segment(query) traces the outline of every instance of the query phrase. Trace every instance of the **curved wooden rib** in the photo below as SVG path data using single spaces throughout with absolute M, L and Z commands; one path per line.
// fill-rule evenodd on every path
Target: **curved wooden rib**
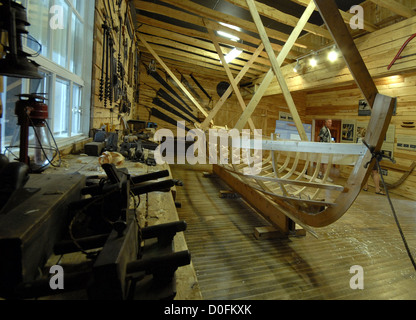
M 406 180 L 412 173 L 416 167 L 416 162 L 414 161 L 411 165 L 408 170 L 406 170 L 403 174 L 396 182 L 392 183 L 386 183 L 386 187 L 389 189 L 394 189 L 398 187 L 406 181 Z

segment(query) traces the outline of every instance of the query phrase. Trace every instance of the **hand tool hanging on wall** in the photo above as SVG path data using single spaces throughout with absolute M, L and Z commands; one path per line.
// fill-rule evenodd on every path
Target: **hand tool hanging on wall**
M 115 89 L 116 93 L 117 91 L 116 97 L 116 101 L 118 101 L 120 97 L 121 93 L 121 88 L 119 78 L 122 80 L 124 71 L 123 66 L 121 60 L 122 37 L 122 27 L 123 23 L 121 14 L 121 10 L 120 8 L 118 12 L 119 22 L 119 31 L 118 29 L 119 35 L 119 50 L 117 60 L 117 75 L 118 73 L 117 82 L 117 86 Z M 121 6 L 121 2 L 120 0 L 120 4 L 119 8 Z
M 168 105 L 156 97 L 156 98 L 153 99 L 153 104 L 154 104 L 175 115 L 183 119 L 188 122 L 192 123 L 192 120 L 191 120 L 185 116 Z
M 207 97 L 210 101 L 211 103 L 212 99 L 212 98 L 203 87 L 197 80 L 193 75 L 191 72 L 190 76 L 194 82 Z
M 114 101 L 114 89 L 116 82 L 117 84 L 116 63 L 114 56 L 115 50 L 114 45 L 114 41 L 110 34 L 109 43 L 109 69 L 110 67 L 109 74 L 109 79 L 110 79 L 109 83 L 108 92 L 108 96 L 110 104 L 111 108 Z
M 106 56 L 107 36 L 107 31 L 108 27 L 106 19 L 102 25 L 103 31 L 103 37 L 102 56 L 102 66 L 100 83 L 99 94 L 99 100 L 102 101 L 104 100 L 105 92 L 104 94 L 105 86 L 105 80 Z
M 104 94 L 104 106 L 106 109 L 107 105 L 107 100 L 109 99 L 110 95 L 110 87 L 109 68 L 110 46 L 109 47 L 110 37 L 111 39 L 110 32 L 111 28 L 109 26 L 106 30 L 106 46 L 104 50 L 105 50 L 105 75 Z
M 150 108 L 149 119 L 153 116 L 172 125 L 176 127 L 176 126 L 181 127 L 180 123 L 177 122 L 177 121 L 163 113 L 157 109 L 155 108 Z M 190 129 L 185 126 L 184 129 L 186 131 L 190 131 Z
M 405 56 L 401 56 L 401 55 L 403 51 L 409 43 L 412 40 L 416 37 L 416 33 L 415 33 L 407 40 L 406 41 L 400 49 L 399 51 L 393 60 L 390 64 L 387 69 L 390 70 L 393 65 L 394 65 L 397 60 L 405 58 L 416 55 L 414 54 L 407 55 Z
M 161 88 L 157 91 L 157 95 L 161 97 L 185 113 L 192 118 L 197 122 L 201 121 L 189 111 L 186 109 L 181 105 L 172 97 L 165 91 Z
M 166 80 L 167 81 L 173 84 L 180 92 L 185 93 L 182 90 L 179 86 L 167 72 L 165 72 Z M 186 106 L 190 111 L 193 111 L 185 102 L 184 100 L 179 97 L 179 98 Z
M 135 89 L 134 90 L 134 101 L 138 103 L 140 98 L 140 70 L 139 66 L 141 58 L 141 52 L 139 52 L 135 54 L 135 62 L 134 69 L 135 67 L 134 85 Z M 136 45 L 136 48 L 138 48 L 138 45 Z
M 190 90 L 194 97 L 198 100 L 200 104 L 203 104 L 203 101 L 199 94 L 196 92 L 192 85 L 191 85 L 180 71 L 176 70 L 180 75 L 181 76 L 181 80 L 182 84 L 183 84 Z

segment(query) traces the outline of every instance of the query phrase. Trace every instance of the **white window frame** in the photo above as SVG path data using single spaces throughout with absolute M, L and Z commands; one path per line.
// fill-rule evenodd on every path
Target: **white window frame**
M 59 147 L 84 139 L 89 136 L 90 124 L 90 108 L 92 93 L 92 57 L 93 45 L 91 39 L 93 39 L 95 1 L 86 0 L 84 4 L 85 20 L 80 14 L 72 3 L 72 1 L 64 0 L 68 7 L 68 25 L 64 27 L 68 29 L 68 38 L 66 51 L 67 55 L 66 68 L 52 61 L 53 36 L 51 31 L 48 36 L 49 41 L 48 46 L 49 48 L 47 57 L 41 55 L 29 59 L 40 65 L 39 70 L 51 75 L 49 83 L 49 93 L 47 102 L 49 109 L 49 117 L 50 127 L 53 128 L 55 104 L 54 103 L 56 78 L 60 78 L 69 82 L 69 105 L 67 117 L 68 121 L 68 130 L 67 137 L 57 137 L 56 140 Z M 72 38 L 72 14 L 75 14 L 79 20 L 83 23 L 84 33 L 89 36 L 84 36 L 84 54 L 82 67 L 83 73 L 81 77 L 70 71 L 70 64 L 72 52 L 71 40 Z M 76 83 L 81 89 L 81 114 L 80 133 L 74 134 L 72 128 L 73 87 Z M 29 79 L 23 79 L 22 86 L 23 93 L 28 93 L 29 89 Z M 30 54 L 36 54 L 36 52 L 23 43 L 23 50 Z M 2 128 L 2 140 L 1 147 L 4 148 L 10 141 L 5 141 L 3 125 Z M 4 90 L 2 94 L 4 98 L 3 105 L 6 103 L 7 87 L 5 78 L 4 85 Z M 20 2 L 27 8 L 28 0 Z

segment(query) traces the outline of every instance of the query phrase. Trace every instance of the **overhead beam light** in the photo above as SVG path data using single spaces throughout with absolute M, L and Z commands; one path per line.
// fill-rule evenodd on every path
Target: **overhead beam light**
M 238 42 L 240 41 L 240 38 L 236 36 L 226 32 L 222 31 L 217 31 L 217 34 L 221 36 L 229 39 L 233 41 Z M 242 29 L 233 25 L 228 24 L 226 23 L 220 22 L 220 24 L 226 27 L 237 31 L 240 32 L 242 31 Z
M 240 38 L 225 32 L 221 31 L 217 31 L 218 35 L 222 36 L 223 37 L 227 38 L 235 42 L 239 42 L 240 40 Z
M 308 61 L 309 62 L 309 66 L 313 68 L 317 66 L 319 61 L 318 60 L 318 55 L 322 52 L 329 49 L 330 50 L 327 54 L 327 59 L 332 63 L 334 62 L 338 59 L 340 55 L 336 45 L 331 45 L 331 46 L 320 49 L 317 51 L 313 51 L 301 57 L 299 57 L 295 60 L 297 61 L 295 66 L 292 70 L 297 73 L 300 69 L 300 61 L 309 57 L 310 57 Z
M 237 48 L 233 48 L 225 57 L 225 60 L 227 64 L 228 64 L 238 57 L 243 51 Z M 241 39 L 238 37 L 229 33 L 222 31 L 217 31 L 217 34 L 221 36 L 229 39 L 235 42 L 240 42 Z M 236 26 L 221 22 L 219 23 L 225 27 L 241 32 L 243 30 L 242 29 Z
M 241 32 L 242 30 L 241 28 L 233 25 L 221 22 L 220 23 L 220 24 L 231 29 Z
M 238 57 L 243 51 L 237 48 L 234 48 L 233 50 L 228 53 L 225 57 L 225 60 L 227 64 L 228 64 Z

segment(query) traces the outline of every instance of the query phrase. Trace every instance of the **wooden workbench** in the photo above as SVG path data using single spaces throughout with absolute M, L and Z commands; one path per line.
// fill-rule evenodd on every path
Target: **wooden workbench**
M 181 187 L 173 187 L 170 192 L 166 193 L 162 192 L 154 192 L 147 194 L 141 195 L 139 208 L 140 214 L 140 225 L 143 227 L 172 222 L 179 220 L 175 204 L 176 189 Z M 46 174 L 71 174 L 78 173 L 86 176 L 105 175 L 104 171 L 98 163 L 98 158 L 84 155 L 67 155 L 62 160 L 61 166 L 57 168 L 51 167 L 43 173 Z M 198 300 L 202 299 L 192 261 L 190 265 L 181 267 L 176 271 L 177 287 L 177 294 L 175 300 Z M 130 174 L 133 176 L 164 170 L 170 170 L 169 165 L 159 165 L 150 167 L 144 164 L 127 161 L 120 167 L 127 168 Z M 73 264 L 84 258 L 82 254 L 69 254 L 62 257 L 51 257 L 50 264 L 55 264 L 58 260 L 63 264 Z M 183 233 L 181 232 L 176 234 L 174 241 L 175 252 L 183 251 L 188 249 Z M 78 296 L 71 296 L 77 300 L 82 293 L 78 293 Z M 176 177 L 167 177 L 171 179 Z

